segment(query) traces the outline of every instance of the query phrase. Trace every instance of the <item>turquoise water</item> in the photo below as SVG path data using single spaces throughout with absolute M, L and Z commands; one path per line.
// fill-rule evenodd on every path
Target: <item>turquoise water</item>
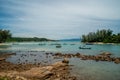
M 40 51 L 53 52 L 57 52 L 70 53 L 74 53 L 79 52 L 85 54 L 100 54 L 98 53 L 106 51 L 110 52 L 115 56 L 120 56 L 120 44 L 101 44 L 91 45 L 87 45 L 87 47 L 91 47 L 93 49 L 87 50 L 83 50 L 78 48 L 79 46 L 83 46 L 86 45 L 80 42 L 23 42 L 21 43 L 6 43 L 2 45 L 0 45 L 0 51 Z M 56 44 L 61 44 L 62 47 L 60 48 L 56 48 Z
M 47 58 L 45 58 L 45 56 L 43 56 L 45 53 L 46 52 L 54 52 L 71 53 L 75 53 L 79 52 L 79 53 L 91 55 L 95 55 L 99 54 L 103 52 L 111 52 L 113 54 L 112 56 L 120 57 L 120 44 L 100 44 L 90 45 L 86 45 L 80 42 L 23 42 L 21 43 L 6 43 L 2 45 L 0 45 L 0 52 L 15 52 L 19 55 L 15 56 L 13 56 L 7 59 L 7 60 L 11 62 L 16 63 L 18 62 L 18 58 L 22 55 L 20 54 L 26 54 L 26 57 L 23 57 L 21 60 L 21 62 L 25 62 L 26 58 L 29 62 L 34 63 L 34 59 L 38 59 L 36 61 L 38 62 L 43 61 L 49 61 L 48 63 L 50 63 L 55 62 L 50 60 L 54 59 L 51 57 L 47 60 Z M 70 60 L 70 64 L 75 66 L 72 66 L 72 71 L 71 69 L 72 74 L 78 77 L 78 80 L 120 80 L 120 64 L 116 64 L 112 62 L 104 62 L 100 61 L 98 62 L 90 60 L 85 61 L 77 58 L 71 58 Z M 91 49 L 79 49 L 79 46 L 82 46 L 91 47 Z M 58 44 L 62 46 L 61 48 L 56 48 L 56 44 Z M 31 56 L 29 55 L 34 54 L 38 56 Z M 40 58 L 42 55 L 43 57 L 41 58 Z

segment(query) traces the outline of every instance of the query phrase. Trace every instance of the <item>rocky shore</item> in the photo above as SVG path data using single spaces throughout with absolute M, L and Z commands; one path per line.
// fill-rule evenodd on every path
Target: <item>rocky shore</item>
M 113 62 L 117 64 L 119 64 L 120 62 L 120 57 L 111 57 L 112 54 L 108 52 L 104 52 L 98 55 L 86 55 L 78 53 L 74 54 L 67 54 L 57 53 L 53 54 L 53 56 L 58 57 L 69 58 L 73 58 L 71 57 L 76 58 L 80 58 L 82 60 L 93 60 L 98 62 L 99 61 L 104 61 Z
M 71 75 L 70 70 L 71 69 L 69 63 L 70 62 L 66 59 L 62 60 L 63 61 L 56 62 L 48 66 L 42 66 L 31 64 L 14 64 L 6 61 L 5 59 L 10 56 L 13 55 L 17 55 L 13 53 L 8 53 L 10 54 L 0 54 L 0 80 L 77 80 L 75 76 Z
M 16 64 L 10 63 L 12 62 L 7 62 L 6 59 L 7 58 L 13 55 L 18 55 L 15 53 L 0 53 L 0 80 L 77 80 L 77 79 L 74 75 L 70 73 L 71 67 L 69 64 L 69 58 L 80 58 L 82 60 L 93 60 L 97 62 L 102 61 L 113 62 L 117 64 L 119 64 L 120 62 L 120 57 L 116 57 L 110 56 L 113 54 L 109 52 L 104 52 L 102 53 L 101 53 L 97 55 L 85 55 L 80 53 L 72 54 L 55 53 L 45 53 L 46 58 L 49 58 L 51 55 L 53 59 L 59 59 L 59 61 L 53 63 L 48 65 L 44 65 L 37 63 L 39 64 L 31 64 L 27 63 L 23 64 L 22 63 Z M 22 56 L 20 57 L 24 57 L 28 55 L 24 54 L 21 54 Z M 29 54 L 32 56 L 33 56 L 33 54 Z M 37 56 L 35 53 L 34 56 Z
M 36 66 L 37 65 L 29 64 L 14 64 L 6 61 L 6 57 L 7 58 L 13 55 L 16 55 L 16 53 L 0 53 L 0 72 L 4 72 L 3 71 L 5 72 L 10 70 L 19 71 L 29 70 L 31 68 Z

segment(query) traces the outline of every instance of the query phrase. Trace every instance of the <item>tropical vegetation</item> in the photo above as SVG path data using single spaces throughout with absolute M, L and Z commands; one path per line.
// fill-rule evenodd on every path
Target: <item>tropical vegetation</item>
M 6 42 L 6 40 L 11 38 L 11 34 L 9 30 L 4 30 L 0 29 L 0 43 L 5 42 Z
M 40 38 L 36 37 L 31 38 L 27 37 L 29 38 L 23 37 L 13 37 L 9 39 L 8 38 L 7 42 L 28 42 L 32 41 L 36 42 L 43 41 L 54 41 L 49 39 L 44 38 Z
M 90 32 L 90 33 L 86 35 L 82 35 L 82 42 L 98 42 L 111 43 L 120 43 L 120 33 L 114 34 L 112 33 L 113 31 L 109 29 L 108 30 L 102 29 L 103 30 L 98 30 L 95 32 Z
M 36 37 L 31 38 L 27 37 L 29 38 L 23 37 L 12 37 L 12 35 L 9 30 L 4 30 L 0 29 L 0 43 L 7 42 L 19 42 L 32 41 L 38 42 L 39 41 L 55 41 L 53 40 L 52 40 L 44 38 L 40 38 Z

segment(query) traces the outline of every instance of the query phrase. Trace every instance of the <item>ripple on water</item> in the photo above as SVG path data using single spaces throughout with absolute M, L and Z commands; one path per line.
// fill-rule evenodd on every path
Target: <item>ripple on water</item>
M 85 60 L 75 59 L 71 59 L 70 64 L 74 65 L 73 68 L 73 70 L 71 72 L 76 75 L 77 75 L 78 78 L 82 80 L 120 80 L 120 75 L 119 77 L 120 73 L 120 71 L 119 67 L 120 69 L 120 64 L 116 64 L 111 62 L 101 62 L 103 61 L 98 62 L 90 60 L 84 61 Z

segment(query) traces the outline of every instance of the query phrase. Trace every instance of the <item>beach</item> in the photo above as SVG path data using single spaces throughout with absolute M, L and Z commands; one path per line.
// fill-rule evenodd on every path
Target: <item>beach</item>
M 65 60 L 53 63 L 54 64 L 46 65 L 46 66 L 39 64 L 15 64 L 5 61 L 6 59 L 7 58 L 13 55 L 17 55 L 14 53 L 2 53 L 4 54 L 0 54 L 0 74 L 1 80 L 3 77 L 3 79 L 5 78 L 9 80 L 76 80 L 76 77 L 71 75 L 69 69 L 70 71 L 70 65 L 69 67 L 68 62 L 65 62 Z
M 0 69 L 1 77 L 3 78 L 7 75 L 9 79 L 13 79 L 17 75 L 19 76 L 17 78 L 27 79 L 27 80 L 31 79 L 35 80 L 57 80 L 55 79 L 62 80 L 103 80 L 103 78 L 107 80 L 115 80 L 120 79 L 119 75 L 120 59 L 119 52 L 119 48 L 120 46 L 115 44 L 116 45 L 106 44 L 100 44 L 86 45 L 87 47 L 91 47 L 91 49 L 79 49 L 79 46 L 85 45 L 83 43 L 75 42 L 30 42 L 20 42 L 22 43 L 17 43 L 17 45 L 11 43 L 8 45 L 1 45 L 0 48 L 0 60 L 1 64 L 0 65 Z M 66 62 L 64 59 L 68 61 L 67 62 L 65 66 L 61 66 L 61 62 Z M 39 76 L 46 75 L 50 77 L 48 79 L 44 79 L 46 78 L 46 76 L 42 77 Z M 62 46 L 60 48 L 56 48 L 56 44 L 57 46 L 58 44 Z M 61 67 L 54 66 L 52 65 L 59 64 Z M 35 75 L 33 76 L 29 73 L 34 72 Z M 38 45 L 40 44 L 45 44 L 43 45 Z M 54 68 L 58 67 L 57 68 L 57 69 Z
M 117 58 L 113 57 L 110 57 L 111 53 L 105 52 L 107 53 L 103 53 L 99 55 L 85 55 L 78 53 L 74 54 L 70 54 L 54 53 L 45 53 L 46 58 L 50 58 L 47 56 L 51 56 L 55 59 L 59 59 L 59 61 L 57 61 L 51 64 L 47 64 L 47 61 L 46 63 L 45 61 L 46 65 L 40 64 L 42 63 L 37 63 L 31 64 L 27 63 L 27 60 L 26 63 L 18 63 L 16 64 L 6 61 L 6 58 L 9 58 L 10 56 L 17 55 L 16 53 L 1 53 L 0 56 L 0 77 L 3 78 L 7 78 L 9 80 L 79 80 L 79 78 L 71 73 L 72 67 L 70 67 L 75 65 L 69 65 L 69 59 L 72 58 L 80 58 L 82 60 L 93 60 L 97 62 L 102 61 L 110 62 L 114 62 L 115 64 L 119 64 L 120 62 L 120 58 L 116 57 Z M 22 57 L 27 56 L 22 54 L 24 56 L 20 56 Z M 30 54 L 36 56 L 38 55 Z

